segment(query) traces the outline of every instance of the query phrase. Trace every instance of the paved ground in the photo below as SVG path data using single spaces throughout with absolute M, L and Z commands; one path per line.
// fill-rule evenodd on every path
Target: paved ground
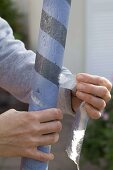
M 65 152 L 66 145 L 67 141 L 67 135 L 69 134 L 69 130 L 71 126 L 72 122 L 72 120 L 73 118 L 67 115 L 64 117 L 63 126 L 63 130 L 61 135 L 60 142 L 52 148 L 52 149 L 55 154 L 55 160 L 51 162 L 49 166 L 49 170 L 76 170 L 76 165 L 70 160 L 68 158 Z M 0 161 L 0 170 L 19 170 L 20 160 L 19 158 L 13 159 L 15 158 L 11 159 L 7 158 L 5 159 L 1 158 Z M 83 168 L 80 169 L 83 170 L 98 170 L 97 168 L 93 167 L 88 164 Z

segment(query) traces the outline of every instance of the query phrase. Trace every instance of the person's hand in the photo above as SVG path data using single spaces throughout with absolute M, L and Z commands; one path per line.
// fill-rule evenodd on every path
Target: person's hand
M 49 145 L 53 144 L 57 142 L 59 138 L 59 133 L 62 129 L 62 125 L 60 121 L 63 117 L 61 111 L 58 109 L 53 109 L 55 108 L 51 109 L 41 111 L 29 112 L 22 111 L 24 112 L 17 111 L 12 109 L 0 115 L 0 156 L 5 157 L 16 157 L 14 156 L 26 157 L 42 161 L 54 160 L 54 155 L 51 153 L 44 153 L 38 150 L 37 151 L 37 146 Z
M 94 119 L 98 119 L 101 115 L 101 111 L 105 108 L 106 104 L 110 99 L 111 97 L 110 92 L 112 88 L 112 85 L 110 81 L 103 77 L 98 76 L 94 75 L 92 75 L 84 73 L 81 73 L 76 76 L 76 79 L 77 83 L 76 87 L 77 88 L 72 91 L 72 107 L 75 112 L 80 105 L 82 101 L 85 101 L 85 108 L 89 116 Z

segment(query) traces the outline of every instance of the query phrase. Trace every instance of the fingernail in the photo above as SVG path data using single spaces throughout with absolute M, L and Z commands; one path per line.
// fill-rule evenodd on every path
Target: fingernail
M 77 81 L 78 80 L 79 80 L 83 79 L 83 75 L 79 74 L 76 76 Z

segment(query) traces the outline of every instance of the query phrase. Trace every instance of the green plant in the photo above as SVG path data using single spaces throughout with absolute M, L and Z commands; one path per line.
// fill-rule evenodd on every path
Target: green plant
M 0 0 L 0 16 L 3 18 L 9 23 L 12 28 L 13 29 L 15 38 L 19 39 L 24 40 L 25 36 L 22 30 L 23 30 L 22 24 L 21 20 L 22 22 L 22 16 L 18 11 L 14 4 L 15 3 L 11 1 L 13 0 Z
M 113 170 L 113 90 L 112 88 L 111 95 L 112 97 L 110 101 L 107 105 L 103 114 L 102 118 L 99 120 L 95 121 L 91 121 L 89 124 L 86 132 L 85 141 L 84 141 L 82 153 L 85 160 L 89 161 L 93 164 L 95 164 L 99 166 L 100 168 L 109 170 Z

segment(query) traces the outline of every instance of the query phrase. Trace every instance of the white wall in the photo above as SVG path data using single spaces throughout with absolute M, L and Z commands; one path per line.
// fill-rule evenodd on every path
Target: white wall
M 85 67 L 84 62 L 85 58 L 84 57 L 84 29 L 85 25 L 84 21 L 85 15 L 84 17 L 85 9 L 85 4 L 84 0 L 73 0 L 72 3 L 71 16 L 70 14 L 69 28 L 67 40 L 66 52 L 65 53 L 65 58 L 64 62 L 67 67 L 71 69 L 73 73 L 83 72 Z
M 113 81 L 113 0 L 86 0 L 87 2 L 87 9 L 86 20 L 87 24 L 86 35 L 86 71 L 92 74 L 97 74 L 101 76 L 103 76 Z
M 73 0 L 72 2 L 72 6 L 69 24 L 69 28 L 67 42 L 66 48 L 65 55 L 64 65 L 66 66 L 74 73 L 80 72 L 84 70 L 84 0 Z M 17 4 L 19 8 L 27 13 L 28 21 L 29 39 L 30 46 L 35 52 L 37 42 L 38 34 L 40 19 L 41 12 L 42 6 L 42 0 L 22 0 L 24 1 L 17 0 L 13 0 L 18 3 Z
M 30 47 L 35 51 L 36 49 L 38 36 L 40 21 L 41 14 L 42 4 L 42 0 L 37 0 L 39 1 L 35 0 L 31 1 L 32 0 L 28 0 L 29 4 L 28 2 L 29 6 L 28 7 L 29 14 L 28 12 L 29 24 L 29 33 Z

